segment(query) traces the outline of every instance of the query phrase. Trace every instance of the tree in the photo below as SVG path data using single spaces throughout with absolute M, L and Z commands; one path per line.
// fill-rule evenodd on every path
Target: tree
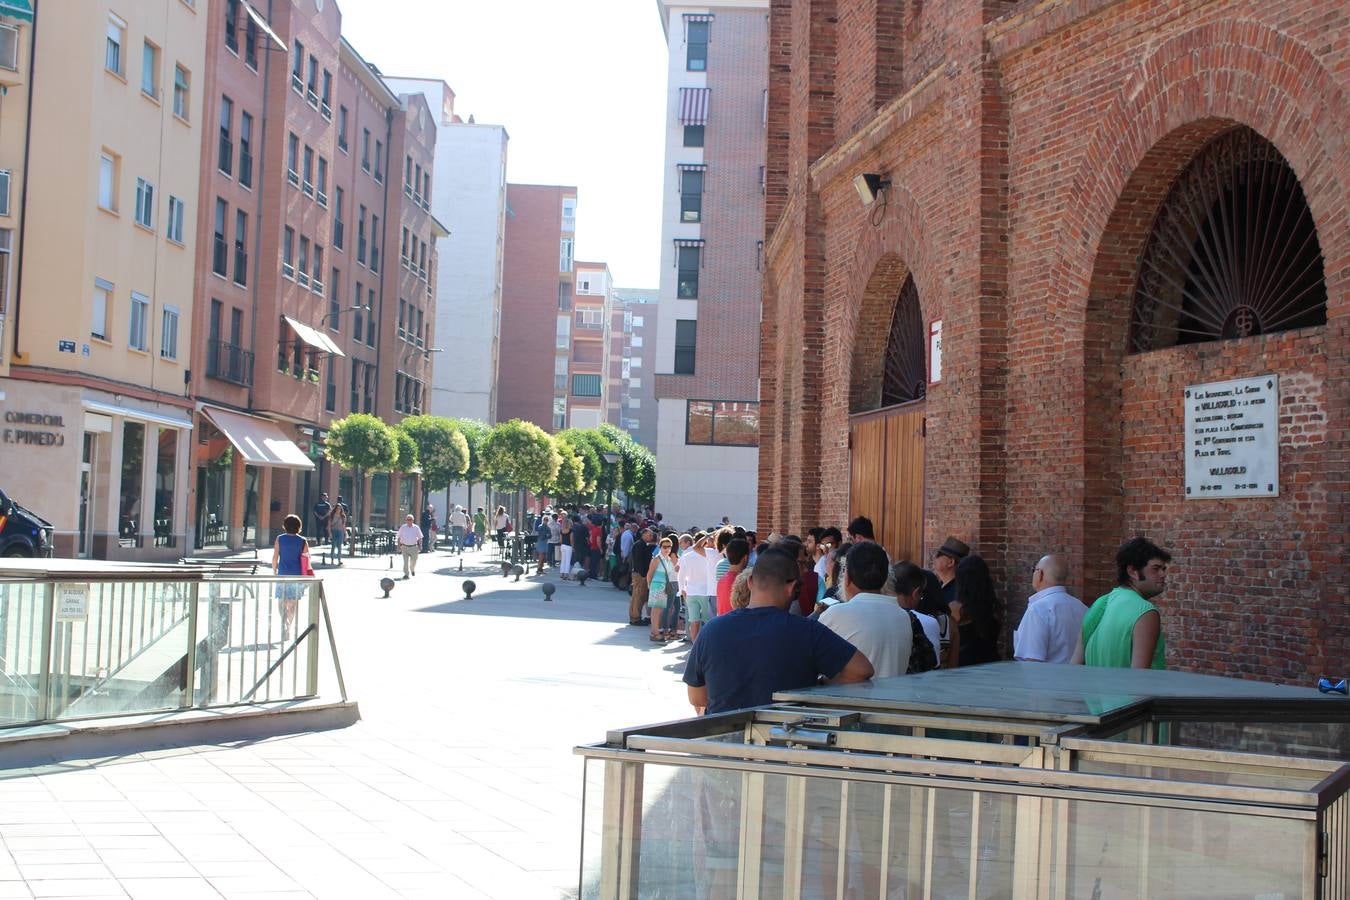
M 582 492 L 584 485 L 583 463 L 574 445 L 559 435 L 554 438 L 556 448 L 560 458 L 560 464 L 552 481 L 546 488 L 545 492 L 556 498 L 575 498 Z
M 556 477 L 561 460 L 553 438 L 533 423 L 514 419 L 492 427 L 483 444 L 482 459 L 484 469 L 493 483 L 509 489 L 525 488 L 541 493 Z
M 635 442 L 628 433 L 606 422 L 597 429 L 615 445 L 616 452 L 621 456 L 620 470 L 617 474 L 617 483 L 621 484 L 630 503 L 654 503 L 656 457 L 645 447 Z
M 468 451 L 468 466 L 462 474 L 462 480 L 467 484 L 468 490 L 467 504 L 471 515 L 473 510 L 472 493 L 473 484 L 484 481 L 487 476 L 482 464 L 482 448 L 491 427 L 481 420 L 464 418 L 453 418 L 449 420 L 465 439 Z
M 387 471 L 408 474 L 419 468 L 419 460 L 417 444 L 408 433 L 395 427 L 391 429 L 397 448 L 396 458 Z
M 364 496 L 364 476 L 368 471 L 387 471 L 393 469 L 399 461 L 399 447 L 392 430 L 380 419 L 370 414 L 355 413 L 331 423 L 325 443 L 325 454 L 334 465 L 354 471 L 356 482 L 356 522 L 362 523 L 362 500 Z
M 604 482 L 606 475 L 606 465 L 603 458 L 603 453 L 614 449 L 612 444 L 606 436 L 597 429 L 568 428 L 555 434 L 556 440 L 570 444 L 580 459 L 583 467 L 583 485 L 580 491 L 593 500 L 597 490 Z
M 467 440 L 450 419 L 429 415 L 406 417 L 396 428 L 411 439 L 415 446 L 422 473 L 423 488 L 425 493 L 446 488 L 453 482 L 464 476 L 469 464 L 470 455 Z

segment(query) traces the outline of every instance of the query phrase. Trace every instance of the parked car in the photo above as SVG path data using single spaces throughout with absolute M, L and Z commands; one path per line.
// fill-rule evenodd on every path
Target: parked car
M 50 557 L 52 552 L 52 524 L 9 498 L 4 492 L 0 489 L 0 557 Z

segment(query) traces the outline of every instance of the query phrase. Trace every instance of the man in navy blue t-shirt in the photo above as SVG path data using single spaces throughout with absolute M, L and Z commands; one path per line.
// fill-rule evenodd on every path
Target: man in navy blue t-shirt
M 717 616 L 702 628 L 690 655 L 683 678 L 691 704 L 703 715 L 768 704 L 774 692 L 813 686 L 822 678 L 831 683 L 861 682 L 873 677 L 873 668 L 866 656 L 844 639 L 816 621 L 792 615 L 787 611 L 796 593 L 796 582 L 801 571 L 796 557 L 779 549 L 771 548 L 759 555 L 750 577 L 751 598 L 748 607 Z

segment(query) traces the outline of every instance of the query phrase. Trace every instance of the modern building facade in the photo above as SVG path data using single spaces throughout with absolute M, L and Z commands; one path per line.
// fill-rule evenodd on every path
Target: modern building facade
M 760 530 L 793 530 L 866 512 L 895 558 L 925 559 L 951 534 L 971 544 L 993 569 L 1008 629 L 1018 622 L 1036 559 L 1050 550 L 1068 555 L 1072 593 L 1091 601 L 1116 582 L 1113 554 L 1125 539 L 1143 533 L 1173 554 L 1159 606 L 1169 666 L 1301 683 L 1343 664 L 1350 647 L 1346 518 L 1349 378 L 1350 242 L 1345 172 L 1350 172 L 1350 21 L 1318 3 L 1209 2 L 1053 4 L 978 0 L 913 5 L 796 0 L 773 5 L 768 114 L 767 268 L 762 345 Z
M 613 291 L 611 275 L 606 263 L 576 262 L 574 268 L 574 291 L 571 346 L 565 352 L 568 359 L 566 394 L 566 423 L 568 427 L 593 428 L 608 420 L 611 311 L 613 304 Z
M 0 82 L 6 82 L 0 122 L 7 215 L 0 217 L 0 303 L 6 312 L 0 404 L 4 420 L 0 457 L 6 492 L 53 523 L 56 554 L 119 559 L 177 558 L 187 544 L 193 416 L 190 395 L 196 364 L 192 347 L 193 299 L 207 16 L 204 4 L 95 2 L 65 8 L 46 5 L 32 21 L 24 3 L 0 7 Z
M 568 388 L 559 386 L 559 377 L 570 373 L 570 353 L 573 330 L 576 206 L 576 187 L 508 184 L 503 273 L 502 308 L 496 418 L 498 422 L 517 418 L 531 422 L 550 432 L 567 426 Z
M 627 431 L 635 440 L 655 453 L 657 446 L 657 409 L 651 361 L 656 347 L 659 289 L 615 288 L 611 325 L 609 378 L 610 382 L 607 421 Z
M 386 77 L 385 82 L 398 94 L 423 93 L 436 119 L 435 173 L 431 211 L 451 234 L 438 242 L 441 263 L 436 287 L 437 321 L 436 346 L 442 348 L 431 389 L 430 410 L 434 415 L 481 420 L 490 424 L 495 421 L 506 216 L 506 168 L 509 137 L 504 126 L 464 122 L 454 111 L 454 93 L 442 80 Z
M 688 5 L 664 1 L 658 4 L 669 49 L 659 325 L 653 364 L 657 413 L 657 459 L 656 507 L 673 523 L 714 522 L 725 516 L 752 525 L 756 514 L 758 399 L 757 347 L 759 342 L 767 68 L 769 40 L 767 0 L 727 0 Z

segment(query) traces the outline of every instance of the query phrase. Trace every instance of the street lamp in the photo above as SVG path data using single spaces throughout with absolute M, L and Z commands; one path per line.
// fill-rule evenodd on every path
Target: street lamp
M 321 329 L 330 317 L 336 318 L 345 313 L 361 311 L 370 313 L 371 309 L 368 305 L 356 305 L 333 312 L 325 313 L 318 322 Z
M 607 484 L 608 486 L 606 516 L 610 515 L 612 511 L 612 500 L 614 481 L 614 468 L 620 459 L 620 455 L 616 452 L 610 451 L 606 451 L 601 454 L 602 458 L 606 465 L 608 474 Z

